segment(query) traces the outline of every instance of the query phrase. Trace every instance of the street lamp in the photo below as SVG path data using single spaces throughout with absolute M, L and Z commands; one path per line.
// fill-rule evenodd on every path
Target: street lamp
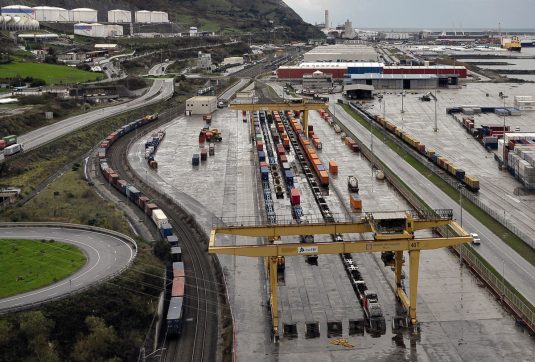
M 460 213 L 460 225 L 462 229 L 462 215 L 463 211 L 462 202 L 462 193 L 463 185 L 459 183 L 457 187 L 459 191 L 459 195 Z
M 503 151 L 502 158 L 503 164 L 506 164 L 505 155 L 506 146 L 505 143 L 506 121 L 506 116 L 504 111 L 503 113 L 503 143 L 504 141 L 503 147 Z M 500 91 L 499 96 L 503 101 L 503 105 L 505 111 L 506 102 L 506 98 L 508 98 L 503 92 L 501 92 Z
M 404 101 L 405 91 L 403 90 L 401 94 L 402 104 L 401 114 L 402 113 L 404 113 Z

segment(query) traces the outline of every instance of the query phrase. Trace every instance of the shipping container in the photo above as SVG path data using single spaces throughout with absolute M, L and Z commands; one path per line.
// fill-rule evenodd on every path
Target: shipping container
M 323 170 L 318 172 L 318 176 L 320 180 L 320 184 L 323 186 L 328 186 L 329 184 L 329 177 L 327 172 Z
M 172 265 L 173 274 L 173 278 L 178 277 L 184 277 L 185 275 L 184 263 L 182 262 L 173 262 Z
M 175 246 L 173 247 L 171 247 L 171 261 L 174 262 L 181 262 L 182 260 L 182 254 L 181 247 Z
M 13 144 L 4 148 L 4 156 L 10 156 L 22 151 L 22 145 L 17 143 L 15 144 Z
M 198 154 L 193 154 L 192 159 L 192 165 L 195 166 L 199 165 L 200 161 L 200 155 Z
M 0 150 L 3 150 L 6 146 L 6 141 L 2 139 L 1 141 L 0 139 Z
M 164 212 L 160 209 L 154 209 L 152 212 L 151 218 L 158 228 L 159 227 L 162 225 L 168 223 L 168 219 Z
M 268 181 L 269 179 L 269 168 L 267 167 L 261 167 L 260 172 L 261 170 L 261 179 L 264 181 Z
M 175 277 L 174 279 L 173 277 L 171 296 L 174 297 L 182 297 L 184 296 L 185 278 L 186 277 Z
M 164 223 L 159 226 L 160 234 L 161 234 L 163 238 L 167 237 L 173 234 L 173 230 L 171 225 L 168 223 Z
M 353 209 L 357 210 L 361 210 L 362 208 L 362 201 L 358 193 L 350 193 L 350 205 Z
M 167 236 L 166 239 L 170 246 L 173 247 L 178 247 L 178 242 L 179 244 L 178 237 L 175 235 L 169 235 L 171 236 Z M 182 260 L 177 260 L 180 261 Z
M 299 205 L 300 203 L 300 194 L 298 189 L 294 188 L 293 187 L 290 191 L 291 197 L 291 204 L 294 205 Z
M 137 204 L 140 193 L 140 191 L 135 188 L 136 187 L 130 185 L 126 187 L 126 194 L 129 199 L 133 202 Z
M 338 174 L 338 166 L 336 162 L 332 160 L 330 160 L 329 163 L 329 173 L 333 174 L 334 175 Z
M 10 135 L 2 138 L 6 143 L 5 147 L 16 144 L 17 142 L 17 136 L 15 135 Z
M 205 161 L 207 160 L 208 152 L 207 148 L 205 147 L 204 146 L 201 150 L 201 152 L 200 157 L 201 161 Z

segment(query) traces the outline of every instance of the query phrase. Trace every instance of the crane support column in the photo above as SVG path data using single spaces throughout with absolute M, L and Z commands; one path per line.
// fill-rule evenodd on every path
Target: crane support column
M 302 120 L 303 122 L 303 129 L 304 133 L 308 138 L 308 113 L 309 111 L 305 109 L 303 112 Z
M 401 287 L 401 277 L 402 271 L 403 255 L 403 251 L 396 251 L 395 254 L 395 277 L 396 289 Z
M 417 289 L 419 268 L 420 250 L 409 250 L 409 268 L 410 294 L 409 317 L 411 322 L 414 326 L 417 322 L 416 317 Z
M 273 330 L 273 336 L 275 341 L 278 341 L 279 337 L 278 332 L 279 321 L 278 310 L 278 287 L 277 264 L 278 256 L 272 256 L 268 257 L 269 267 L 270 291 L 270 301 L 272 318 Z

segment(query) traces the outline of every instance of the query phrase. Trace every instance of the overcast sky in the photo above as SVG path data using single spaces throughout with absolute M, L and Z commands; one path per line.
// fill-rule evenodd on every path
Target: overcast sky
M 310 23 L 324 23 L 324 10 L 328 9 L 331 17 L 331 26 L 344 23 L 347 19 L 352 21 L 355 28 L 363 27 L 387 28 L 391 27 L 398 28 L 486 28 L 493 29 L 498 27 L 498 22 L 501 22 L 502 28 L 535 28 L 535 0 L 283 0 L 290 6 L 306 21 Z

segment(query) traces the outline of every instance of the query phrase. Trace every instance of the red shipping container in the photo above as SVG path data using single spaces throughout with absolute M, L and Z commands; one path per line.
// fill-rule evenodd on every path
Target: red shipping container
M 184 269 L 173 269 L 173 278 L 181 277 L 185 277 L 185 273 Z
M 145 206 L 145 213 L 149 216 L 151 216 L 153 210 L 158 208 L 158 206 L 156 204 L 152 203 L 147 203 Z
M 268 163 L 264 161 L 262 161 L 259 163 L 260 167 L 268 167 Z
M 185 282 L 185 278 L 183 277 L 175 277 L 173 279 L 171 296 L 174 297 L 183 297 L 184 295 Z
M 0 150 L 3 150 L 6 146 L 6 142 L 4 140 L 0 140 Z
M 298 189 L 294 188 L 292 188 L 291 191 L 291 204 L 294 205 L 299 205 L 300 203 L 300 194 Z
M 141 209 L 143 209 L 145 208 L 145 204 L 149 201 L 149 198 L 145 196 L 140 196 L 138 200 L 138 204 Z
M 280 162 L 283 163 L 288 162 L 287 156 L 284 154 L 282 155 L 280 155 L 279 160 L 280 158 Z
M 314 131 L 308 131 L 308 137 L 311 138 L 314 136 Z
M 204 132 L 200 132 L 199 135 L 199 143 L 204 143 L 206 139 L 206 136 Z

